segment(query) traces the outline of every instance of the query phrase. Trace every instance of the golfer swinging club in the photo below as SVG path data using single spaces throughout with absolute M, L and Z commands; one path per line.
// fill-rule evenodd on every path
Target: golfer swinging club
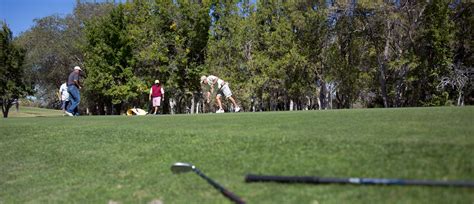
M 201 83 L 209 86 L 210 87 L 210 91 L 208 91 L 206 95 L 207 103 L 211 102 L 210 101 L 210 96 L 214 91 L 215 84 L 217 83 L 217 91 L 216 100 L 219 107 L 219 110 L 216 111 L 216 113 L 223 113 L 225 112 L 222 106 L 221 100 L 221 96 L 223 95 L 230 100 L 233 104 L 235 108 L 235 112 L 239 112 L 240 108 L 236 103 L 233 97 L 232 98 L 232 93 L 227 82 L 215 76 L 211 75 L 207 76 L 202 76 L 201 79 Z

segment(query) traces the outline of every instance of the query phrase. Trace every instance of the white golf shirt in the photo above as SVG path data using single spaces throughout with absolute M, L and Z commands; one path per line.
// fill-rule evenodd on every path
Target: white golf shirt
M 225 84 L 224 80 L 221 79 L 213 75 L 210 75 L 207 77 L 208 83 L 211 87 L 213 83 L 214 84 L 217 80 L 218 89 L 221 89 L 224 84 Z
M 60 87 L 59 91 L 61 95 L 61 100 L 64 101 L 68 101 L 69 99 L 69 95 L 67 85 L 66 83 L 63 83 Z
M 227 98 L 232 96 L 232 93 L 228 85 L 228 83 L 221 79 L 215 76 L 211 75 L 210 74 L 207 78 L 209 87 L 210 86 L 214 86 L 212 85 L 215 81 L 216 82 L 218 86 L 217 95 L 225 95 Z

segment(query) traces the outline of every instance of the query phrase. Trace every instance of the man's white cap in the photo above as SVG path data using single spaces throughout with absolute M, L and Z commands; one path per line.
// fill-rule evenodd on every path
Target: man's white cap
M 74 69 L 74 70 L 78 70 L 82 71 L 82 70 L 79 66 L 75 66 Z
M 203 75 L 204 76 L 201 76 L 200 80 L 202 84 L 207 77 Z
M 159 80 L 155 80 L 154 83 L 157 84 L 159 83 Z

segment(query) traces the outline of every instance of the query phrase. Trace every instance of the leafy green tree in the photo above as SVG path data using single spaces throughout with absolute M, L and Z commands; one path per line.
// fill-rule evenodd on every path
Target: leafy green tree
M 5 22 L 1 22 L 2 26 L 0 33 L 0 93 L 3 117 L 6 118 L 8 117 L 9 110 L 12 106 L 15 99 L 19 99 L 27 94 L 32 90 L 28 87 L 26 82 L 24 78 L 24 69 L 23 65 L 24 61 L 24 55 L 25 51 L 13 43 L 13 38 L 12 33 Z
M 65 18 L 55 15 L 35 20 L 35 24 L 31 29 L 24 33 L 19 37 L 18 41 L 27 51 L 26 53 L 25 66 L 29 68 L 30 75 L 35 82 L 36 88 L 36 98 L 48 107 L 53 107 L 58 98 L 56 94 L 59 86 L 67 80 L 67 77 L 74 65 L 78 65 L 71 55 L 72 47 L 70 42 L 74 42 L 74 39 L 66 39 L 64 35 L 64 31 L 67 26 Z
M 84 82 L 86 93 L 90 98 L 101 101 L 98 105 L 106 105 L 109 114 L 120 114 L 122 110 L 122 105 L 137 97 L 140 92 L 140 88 L 143 87 L 142 81 L 134 74 L 133 69 L 134 63 L 132 49 L 129 36 L 126 29 L 126 25 L 124 9 L 123 5 L 117 5 L 109 14 L 98 21 L 88 23 L 86 30 L 87 45 L 85 48 L 85 70 L 87 73 L 87 77 Z M 99 107 L 100 110 L 105 107 Z
M 415 71 L 420 64 L 420 60 L 416 53 L 418 52 L 416 38 L 420 33 L 418 32 L 422 22 L 420 19 L 425 10 L 426 5 L 422 2 L 405 2 L 403 6 L 388 6 L 388 11 L 382 11 L 387 17 L 391 19 L 391 27 L 387 27 L 384 30 L 390 31 L 392 39 L 390 45 L 391 50 L 389 59 L 387 63 L 387 69 L 388 71 L 386 75 L 389 84 L 388 95 L 393 106 L 397 107 L 410 106 L 416 106 L 418 100 L 414 98 L 414 85 L 418 80 L 418 76 Z
M 274 110 L 283 110 L 288 109 L 291 100 L 297 100 L 300 94 L 300 82 L 299 77 L 305 74 L 302 69 L 306 67 L 306 60 L 300 53 L 296 40 L 295 34 L 290 16 L 291 12 L 286 7 L 291 3 L 271 2 L 263 1 L 257 3 L 257 9 L 255 17 L 256 24 L 255 51 L 254 63 L 251 70 L 252 76 L 252 82 L 254 82 L 254 93 L 257 93 L 257 100 L 264 106 L 259 109 Z
M 310 91 L 315 84 L 315 72 L 311 70 L 307 63 L 307 59 L 301 52 L 302 45 L 297 44 L 296 34 L 300 31 L 294 27 L 295 21 L 299 20 L 298 11 L 294 9 L 292 3 L 288 3 L 281 5 L 283 7 L 275 9 L 283 11 L 274 18 L 275 25 L 274 27 L 275 31 L 270 33 L 267 39 L 270 42 L 267 54 L 274 63 L 271 67 L 276 70 L 275 75 L 270 74 L 271 78 L 278 79 L 281 84 L 272 91 L 278 95 L 270 94 L 276 98 L 280 97 L 282 100 L 278 102 L 283 104 L 285 108 L 293 109 L 295 107 L 290 107 L 292 102 L 296 105 L 298 110 L 302 108 L 302 102 L 307 94 L 306 91 Z
M 146 100 L 144 96 L 154 79 L 159 79 L 166 88 L 167 95 L 178 103 L 177 112 L 184 112 L 187 105 L 188 94 L 199 89 L 199 76 L 203 67 L 209 27 L 209 3 L 201 2 L 178 1 L 174 2 L 166 1 L 133 1 L 118 6 L 111 12 L 110 16 L 96 22 L 90 22 L 87 27 L 87 37 L 88 41 L 86 49 L 86 66 L 88 74 L 87 82 L 92 84 L 85 94 L 98 104 L 100 110 L 105 109 L 101 106 L 119 105 L 125 102 L 132 105 L 140 105 Z M 168 111 L 166 104 L 164 110 Z
M 473 71 L 474 65 L 474 35 L 471 34 L 474 33 L 474 15 L 472 15 L 474 12 L 474 3 L 470 2 L 459 2 L 456 6 L 452 18 L 455 23 L 455 38 L 453 62 L 455 69 L 451 73 L 451 74 L 461 73 L 467 77 L 467 81 L 463 89 L 461 89 L 461 93 L 453 89 L 450 96 L 458 96 L 457 103 L 459 105 L 463 104 L 474 105 L 474 77 L 472 74 L 468 74 Z M 458 89 L 461 87 L 457 87 Z
M 91 20 L 108 12 L 112 5 L 107 3 L 101 4 L 82 2 L 78 1 L 72 13 L 64 16 L 54 15 L 36 19 L 33 27 L 19 36 L 16 42 L 26 49 L 25 60 L 26 74 L 35 84 L 36 91 L 35 96 L 41 103 L 48 107 L 53 107 L 57 106 L 58 96 L 56 95 L 60 85 L 66 81 L 69 74 L 74 66 L 78 65 L 82 67 L 84 62 L 84 58 L 82 50 L 85 43 L 84 26 L 85 22 Z M 81 104 L 86 104 L 88 101 L 83 99 Z
M 210 35 L 207 45 L 207 50 L 206 63 L 207 69 L 204 74 L 211 74 L 216 75 L 231 83 L 233 93 L 243 108 L 247 110 L 252 88 L 250 87 L 252 79 L 251 78 L 250 67 L 252 63 L 253 54 L 253 50 L 255 42 L 254 36 L 255 24 L 252 20 L 253 16 L 252 8 L 250 8 L 249 2 L 241 1 L 239 7 L 239 1 L 217 1 L 212 4 Z
M 434 105 L 445 105 L 448 101 L 448 93 L 443 91 L 438 91 L 436 88 L 442 77 L 448 75 L 453 61 L 453 55 L 452 46 L 454 39 L 454 24 L 450 17 L 453 10 L 449 6 L 451 1 L 443 0 L 434 0 L 429 2 L 422 18 L 423 24 L 419 40 L 419 55 L 421 62 L 420 66 L 414 71 L 419 75 L 419 80 L 414 87 L 417 91 L 415 93 L 419 101 L 419 105 L 431 106 Z
M 176 110 L 179 113 L 185 113 L 198 94 L 196 93 L 200 88 L 199 81 L 199 77 L 204 67 L 210 22 L 209 12 L 210 12 L 210 1 L 191 1 L 179 0 L 171 4 L 162 2 L 168 10 L 163 12 L 171 22 L 167 25 L 170 30 L 164 33 L 168 42 L 168 55 L 169 61 L 167 67 L 169 76 L 166 80 L 168 90 L 177 105 Z
M 27 49 L 25 61 L 28 73 L 34 79 L 39 94 L 52 96 L 47 101 L 52 104 L 59 81 L 65 79 L 73 65 L 83 65 L 87 74 L 85 96 L 86 104 L 92 112 L 104 114 L 104 110 L 111 112 L 114 106 L 119 114 L 121 107 L 142 106 L 147 103 L 147 92 L 154 79 L 159 79 L 166 88 L 167 95 L 163 111 L 183 113 L 191 107 L 195 107 L 200 95 L 199 75 L 204 74 L 214 74 L 231 83 L 233 92 L 245 110 L 287 110 L 295 103 L 298 109 L 315 107 L 313 101 L 317 101 L 320 108 L 332 107 L 332 100 L 336 108 L 365 107 L 393 107 L 448 104 L 457 99 L 459 105 L 464 98 L 472 103 L 473 87 L 469 76 L 463 87 L 438 89 L 439 82 L 453 84 L 452 79 L 462 75 L 467 77 L 472 66 L 472 3 L 459 1 L 453 2 L 445 0 L 415 1 L 354 0 L 350 1 L 258 1 L 254 3 L 248 0 L 219 1 L 215 0 L 152 0 L 136 0 L 123 3 L 83 3 L 79 0 L 73 14 L 65 17 L 53 16 L 38 19 L 33 29 L 22 34 L 18 40 L 19 44 Z
M 353 103 L 355 102 L 358 97 L 360 90 L 360 80 L 361 73 L 360 64 L 362 59 L 360 53 L 363 53 L 364 41 L 361 37 L 362 31 L 357 29 L 359 21 L 353 13 L 351 15 L 351 8 L 345 8 L 348 9 L 344 14 L 337 18 L 334 27 L 334 40 L 327 53 L 329 57 L 327 61 L 327 66 L 329 78 L 337 84 L 337 95 L 336 100 L 338 108 L 351 108 Z
M 143 82 L 138 89 L 138 95 L 136 98 L 130 99 L 130 106 L 144 107 L 150 105 L 148 100 L 149 88 L 155 79 L 159 79 L 162 84 L 166 82 L 164 77 L 166 72 L 162 70 L 162 66 L 169 61 L 167 53 L 167 45 L 161 31 L 164 25 L 159 25 L 155 20 L 153 10 L 155 9 L 153 1 L 143 0 L 136 1 L 128 2 L 124 4 L 124 10 L 125 26 L 126 32 L 129 38 L 132 51 L 133 73 L 143 81 Z
M 328 13 L 326 3 L 323 1 L 301 1 L 292 5 L 292 11 L 290 15 L 292 22 L 297 44 L 299 49 L 307 64 L 304 66 L 299 66 L 305 69 L 297 71 L 300 77 L 296 80 L 294 80 L 303 84 L 299 88 L 301 93 L 314 101 L 318 101 L 318 105 L 321 109 L 326 108 L 325 98 L 320 96 L 326 94 L 322 88 L 327 80 L 327 73 L 325 72 L 323 60 L 323 52 L 329 41 L 328 37 L 329 27 L 327 23 L 327 15 Z

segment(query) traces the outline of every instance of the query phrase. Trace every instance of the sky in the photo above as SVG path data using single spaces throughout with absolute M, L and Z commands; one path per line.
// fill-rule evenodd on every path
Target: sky
M 5 21 L 10 29 L 12 30 L 14 36 L 18 36 L 22 32 L 27 30 L 34 25 L 34 19 L 49 16 L 55 14 L 63 16 L 72 13 L 76 0 L 0 0 L 0 20 Z
M 26 31 L 34 25 L 34 19 L 35 19 L 57 14 L 61 16 L 66 16 L 67 14 L 71 14 L 76 4 L 76 0 L 0 0 L 0 21 L 6 21 L 7 25 L 12 31 L 14 36 L 18 36 L 22 32 Z M 102 0 L 97 0 L 95 1 L 99 2 Z M 123 0 L 117 0 L 119 1 L 123 2 Z
M 14 36 L 18 36 L 22 32 L 26 31 L 34 25 L 34 19 L 38 19 L 46 16 L 55 15 L 66 16 L 67 14 L 71 14 L 76 4 L 76 0 L 0 0 L 0 21 L 5 21 L 12 32 Z M 123 2 L 126 0 L 117 0 L 117 2 Z M 250 1 L 254 4 L 255 0 Z M 99 2 L 102 0 L 97 0 L 95 1 Z

